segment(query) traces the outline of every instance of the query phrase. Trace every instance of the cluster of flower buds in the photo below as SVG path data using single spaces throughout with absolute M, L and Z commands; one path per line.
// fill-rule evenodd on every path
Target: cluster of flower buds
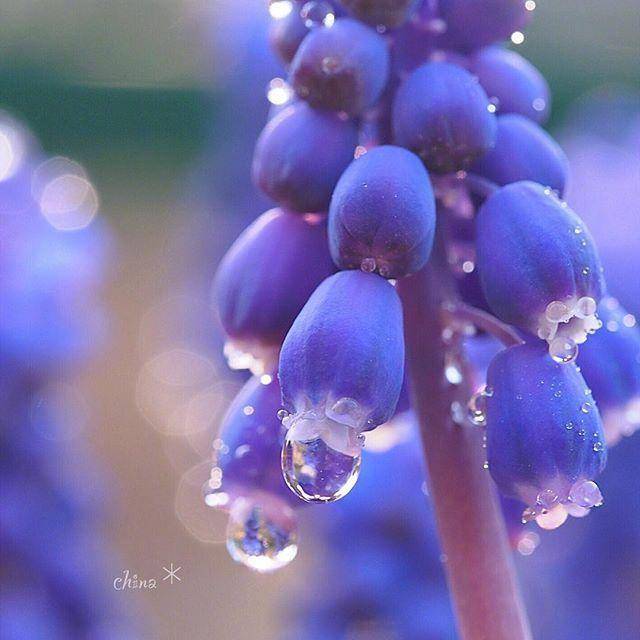
M 520 56 L 498 44 L 509 36 L 516 45 L 536 3 L 522 0 L 384 0 L 320 2 L 271 1 L 271 44 L 288 70 L 288 79 L 274 79 L 268 94 L 275 107 L 256 145 L 253 162 L 253 182 L 279 206 L 264 214 L 243 233 L 223 260 L 214 286 L 221 322 L 230 340 L 225 350 L 232 368 L 247 368 L 281 388 L 282 470 L 287 486 L 305 502 L 331 502 L 349 493 L 359 473 L 364 435 L 389 421 L 395 413 L 405 373 L 402 305 L 395 281 L 425 269 L 435 243 L 452 265 L 447 277 L 457 284 L 458 295 L 493 315 L 492 322 L 521 337 L 523 344 L 499 353 L 491 364 L 479 422 L 487 427 L 488 467 L 501 492 L 526 503 L 525 517 L 550 527 L 568 514 L 582 515 L 603 501 L 594 480 L 607 458 L 600 414 L 575 362 L 580 346 L 603 325 L 596 312 L 605 292 L 601 265 L 588 228 L 562 199 L 569 165 L 559 145 L 541 128 L 551 108 L 549 90 L 541 74 Z M 264 456 L 259 472 L 229 493 L 230 500 L 256 485 L 278 500 L 281 490 L 266 482 L 277 462 L 246 428 L 276 433 L 280 423 L 265 425 L 268 404 L 263 391 L 229 416 L 222 430 L 241 431 L 240 449 Z M 243 458 L 217 461 L 214 473 L 232 476 Z M 234 540 L 245 539 L 257 516 L 252 514 Z M 274 557 L 292 557 L 288 546 L 269 550 Z M 289 519 L 279 533 L 286 540 Z M 263 539 L 256 553 L 266 554 Z
M 141 637 L 138 630 L 121 608 L 110 585 L 104 582 L 108 553 L 100 534 L 109 494 L 79 436 L 88 419 L 83 397 L 72 383 L 61 380 L 99 347 L 104 331 L 104 311 L 96 297 L 104 276 L 110 241 L 105 227 L 93 220 L 98 203 L 95 191 L 80 165 L 63 158 L 46 158 L 27 128 L 0 111 L 0 297 L 2 301 L 0 313 L 0 482 L 2 486 L 2 506 L 0 510 L 0 546 L 2 550 L 2 610 L 0 636 L 9 640 L 29 638 L 105 640 Z

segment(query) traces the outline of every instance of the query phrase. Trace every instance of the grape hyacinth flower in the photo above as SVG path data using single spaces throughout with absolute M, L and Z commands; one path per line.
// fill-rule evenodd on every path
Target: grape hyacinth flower
M 617 443 L 621 437 L 631 435 L 640 428 L 640 331 L 635 316 L 626 312 L 614 298 L 605 298 L 598 307 L 598 314 L 604 326 L 582 347 L 578 361 L 582 374 L 597 400 L 602 417 L 607 444 L 610 446 Z
M 287 209 L 305 213 L 327 211 L 332 192 L 342 172 L 352 159 L 357 142 L 357 130 L 353 122 L 334 113 L 314 110 L 304 102 L 297 102 L 286 108 L 270 121 L 261 134 L 256 145 L 252 169 L 254 181 L 265 193 Z
M 214 443 L 214 464 L 209 478 L 203 488 L 204 500 L 208 506 L 228 511 L 227 548 L 233 559 L 259 572 L 269 572 L 284 566 L 293 560 L 297 553 L 297 522 L 292 506 L 299 503 L 284 483 L 280 466 L 280 453 L 283 443 L 284 428 L 277 414 L 281 405 L 280 387 L 276 379 L 267 373 L 248 381 L 233 402 L 222 422 L 219 436 Z
M 549 134 L 529 119 L 516 114 L 508 114 L 497 117 L 497 132 L 495 146 L 474 164 L 470 171 L 500 186 L 520 181 L 528 180 L 545 186 L 562 196 L 564 192 L 568 174 L 568 161 L 563 151 Z
M 231 368 L 238 369 L 248 368 L 256 375 L 275 370 L 280 346 L 294 320 L 317 285 L 334 271 L 327 245 L 325 216 L 313 215 L 303 216 L 278 209 L 273 209 L 263 214 L 241 234 L 220 263 L 214 284 L 214 296 L 222 325 L 229 339 L 225 346 L 225 352 Z
M 499 114 L 519 114 L 539 124 L 546 122 L 550 112 L 550 92 L 548 84 L 540 72 L 528 61 L 516 52 L 497 46 L 491 46 L 477 51 L 471 58 L 470 69 L 486 92 Z
M 299 97 L 307 101 L 312 107 L 335 110 L 356 116 L 375 103 L 382 93 L 387 81 L 389 66 L 389 56 L 387 44 L 379 34 L 357 21 L 347 18 L 340 18 L 330 27 L 313 29 L 301 43 L 292 61 L 290 70 L 291 84 Z
M 583 221 L 547 188 L 532 182 L 524 181 L 508 185 L 495 192 L 480 209 L 477 216 L 477 252 L 478 268 L 484 293 L 491 309 L 502 320 L 549 342 L 549 352 L 556 361 L 569 362 L 576 358 L 578 346 L 602 325 L 596 314 L 597 304 L 605 291 L 600 262 L 592 239 Z
M 420 156 L 428 169 L 437 173 L 446 173 L 466 169 L 495 144 L 496 130 L 496 117 L 489 110 L 489 100 L 483 89 L 468 71 L 454 64 L 446 62 L 430 62 L 415 70 L 399 87 L 393 106 L 393 126 L 395 143 L 410 149 Z
M 499 353 L 490 364 L 487 376 L 486 411 L 488 464 L 491 475 L 502 492 L 529 505 L 522 515 L 524 520 L 534 519 L 542 528 L 557 528 L 570 515 L 583 516 L 591 507 L 602 505 L 602 497 L 594 479 L 605 466 L 606 450 L 601 419 L 591 392 L 575 364 L 565 365 L 553 362 L 540 342 L 511 347 Z
M 509 556 L 510 547 L 495 489 L 525 504 L 528 518 L 549 529 L 570 514 L 583 515 L 602 501 L 595 480 L 607 456 L 599 412 L 575 361 L 579 346 L 603 324 L 595 312 L 606 292 L 599 257 L 585 223 L 560 199 L 568 177 L 564 153 L 540 127 L 549 113 L 550 93 L 541 74 L 516 54 L 501 49 L 501 39 L 517 43 L 536 3 L 519 0 L 452 0 L 416 3 L 390 0 L 345 1 L 338 7 L 287 3 L 286 12 L 298 12 L 308 30 L 292 57 L 288 77 L 298 99 L 275 115 L 261 135 L 254 154 L 253 180 L 284 212 L 328 213 L 328 246 L 339 273 L 327 275 L 308 298 L 283 338 L 277 370 L 282 393 L 280 417 L 286 430 L 281 457 L 283 478 L 294 494 L 308 502 L 332 502 L 348 494 L 358 477 L 364 433 L 392 425 L 403 380 L 411 380 L 411 413 L 419 424 L 434 507 L 461 638 L 526 640 L 531 637 Z M 483 365 L 466 346 L 470 334 L 489 333 L 504 349 L 493 357 L 484 391 L 478 391 Z M 279 293 L 266 276 L 259 281 L 266 290 L 238 305 L 257 320 Z M 285 243 L 297 266 L 292 281 L 315 273 L 312 256 L 293 248 Z M 461 272 L 482 286 L 458 287 Z M 474 428 L 467 427 L 464 409 L 470 398 Z M 240 260 L 233 268 L 243 272 L 252 268 Z
M 397 278 L 417 271 L 424 266 L 431 252 L 435 229 L 435 201 L 429 177 L 418 157 L 405 149 L 389 145 L 374 148 L 352 162 L 342 175 L 334 191 L 329 212 L 329 240 L 332 254 L 337 265 L 343 269 L 358 268 L 370 272 L 375 271 L 386 278 Z
M 294 323 L 283 344 L 280 359 L 279 373 L 285 410 L 290 414 L 283 421 L 288 430 L 283 451 L 283 471 L 287 482 L 294 492 L 306 501 L 329 502 L 345 496 L 357 480 L 361 460 L 362 434 L 389 420 L 394 413 L 403 381 L 404 353 L 401 304 L 394 287 L 377 275 L 354 270 L 333 275 L 323 282 L 313 294 Z

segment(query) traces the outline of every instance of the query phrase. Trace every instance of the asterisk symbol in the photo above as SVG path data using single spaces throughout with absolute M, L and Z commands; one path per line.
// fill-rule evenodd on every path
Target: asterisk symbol
M 174 563 L 171 563 L 169 568 L 162 567 L 165 572 L 168 574 L 161 579 L 164 581 L 168 579 L 173 586 L 174 580 L 178 581 L 178 582 L 182 580 L 177 574 L 183 567 L 174 567 Z

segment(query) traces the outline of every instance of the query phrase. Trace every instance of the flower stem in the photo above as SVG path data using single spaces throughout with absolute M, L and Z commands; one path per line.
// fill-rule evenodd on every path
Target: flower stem
M 404 304 L 406 341 L 414 398 L 414 406 L 419 419 L 429 478 L 430 494 L 433 502 L 446 571 L 460 635 L 463 640 L 531 640 L 531 633 L 516 579 L 504 523 L 489 473 L 483 468 L 484 458 L 480 430 L 455 424 L 451 417 L 451 403 L 457 401 L 465 405 L 471 393 L 464 381 L 459 385 L 447 384 L 444 374 L 445 345 L 442 340 L 443 320 L 442 307 L 453 302 L 451 276 L 437 254 L 423 271 L 399 282 L 398 287 Z

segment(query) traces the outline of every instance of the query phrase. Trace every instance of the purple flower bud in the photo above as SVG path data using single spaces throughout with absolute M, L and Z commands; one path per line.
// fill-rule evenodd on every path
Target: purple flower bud
M 231 340 L 225 348 L 231 368 L 250 368 L 255 374 L 274 370 L 280 345 L 296 317 L 315 288 L 334 270 L 327 244 L 326 225 L 323 218 L 316 215 L 302 216 L 277 209 L 273 209 L 263 214 L 242 233 L 229 250 L 219 266 L 214 284 L 214 293 L 222 326 Z
M 476 162 L 471 171 L 501 186 L 518 181 L 529 180 L 548 187 L 562 195 L 564 191 L 569 170 L 567 158 L 561 148 L 547 132 L 530 120 L 517 114 L 498 116 L 497 121 L 497 134 L 495 146 Z
M 292 414 L 284 420 L 288 430 L 283 457 L 283 468 L 290 487 L 304 500 L 328 502 L 344 496 L 354 485 L 359 471 L 361 452 L 361 432 L 371 429 L 390 419 L 395 410 L 403 380 L 404 346 L 401 303 L 394 287 L 378 276 L 357 271 L 346 271 L 334 275 L 325 280 L 313 294 L 292 326 L 282 347 L 279 373 L 285 409 Z
M 314 107 L 334 110 L 356 115 L 374 104 L 382 93 L 387 81 L 389 70 L 389 54 L 387 44 L 383 38 L 373 30 L 352 19 L 345 18 L 337 20 L 333 26 L 314 29 L 303 40 L 291 64 L 290 76 L 292 85 L 298 95 Z
M 596 306 L 605 289 L 600 263 L 592 237 L 581 219 L 553 194 L 550 189 L 531 182 L 517 182 L 499 189 L 482 206 L 477 217 L 477 264 L 485 296 L 493 312 L 503 321 L 530 332 L 549 343 L 550 354 L 559 362 L 573 360 L 577 354 L 577 345 L 586 341 L 588 335 L 602 326 L 596 315 Z
M 590 386 L 597 401 L 602 416 L 607 443 L 610 446 L 618 442 L 623 435 L 631 435 L 640 428 L 640 332 L 635 316 L 625 311 L 614 298 L 605 298 L 598 307 L 598 314 L 603 324 L 603 329 L 599 331 L 581 348 L 578 363 L 586 382 Z
M 383 277 L 395 278 L 414 273 L 423 267 L 430 255 L 435 231 L 435 200 L 429 177 L 421 162 L 414 154 L 400 147 L 384 146 L 372 149 L 352 162 L 340 179 L 332 197 L 329 215 L 329 238 L 332 257 L 339 267 L 379 272 Z
M 355 18 L 372 26 L 377 27 L 396 28 L 403 24 L 415 11 L 421 0 L 339 0 L 340 4 L 344 6 Z
M 489 110 L 489 100 L 483 89 L 469 72 L 454 64 L 442 62 L 430 62 L 416 69 L 402 84 L 397 92 L 393 109 L 393 123 L 395 143 L 415 151 L 423 160 L 429 170 L 444 173 L 468 168 L 478 158 L 494 145 L 496 133 L 496 118 Z
M 469 51 L 508 38 L 513 32 L 526 26 L 530 16 L 523 0 L 440 0 L 438 5 L 441 17 L 446 24 L 446 29 L 441 39 L 441 46 L 458 49 L 462 51 Z
M 484 48 L 476 53 L 471 61 L 471 70 L 477 77 L 500 114 L 514 113 L 519 114 L 541 124 L 545 122 L 549 116 L 551 100 L 549 87 L 544 77 L 530 62 L 516 52 L 496 46 Z
M 269 42 L 271 47 L 285 64 L 290 63 L 303 39 L 308 34 L 309 30 L 301 16 L 297 6 L 287 15 L 281 18 L 273 20 L 269 30 Z
M 254 182 L 269 196 L 285 207 L 298 212 L 323 212 L 327 210 L 332 192 L 341 174 L 352 159 L 357 142 L 357 129 L 354 123 L 334 113 L 314 110 L 302 101 L 291 105 L 274 117 L 263 130 L 256 145 L 252 170 Z
M 291 562 L 297 553 L 296 519 L 291 507 L 294 500 L 283 479 L 280 467 L 280 453 L 282 448 L 284 429 L 278 417 L 280 402 L 280 390 L 277 380 L 268 375 L 249 380 L 235 399 L 222 422 L 219 438 L 214 441 L 214 465 L 209 478 L 202 489 L 207 506 L 228 510 L 230 514 L 227 532 L 227 548 L 233 559 L 259 572 L 273 571 Z
M 602 504 L 602 497 L 593 479 L 605 468 L 606 450 L 600 416 L 591 393 L 575 364 L 561 365 L 552 360 L 540 342 L 508 348 L 495 357 L 488 370 L 486 398 L 487 446 L 489 470 L 500 491 L 506 495 L 523 501 L 528 507 L 523 514 L 523 521 L 535 519 L 542 528 L 556 528 L 570 515 L 583 516 L 592 507 Z

